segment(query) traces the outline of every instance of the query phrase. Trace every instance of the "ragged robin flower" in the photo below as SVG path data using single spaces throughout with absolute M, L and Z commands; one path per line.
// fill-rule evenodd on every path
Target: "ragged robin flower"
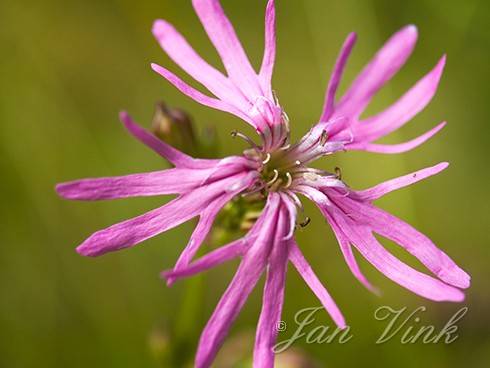
M 234 136 L 243 138 L 250 146 L 242 155 L 216 160 L 195 159 L 171 147 L 133 123 L 126 113 L 120 117 L 131 133 L 174 165 L 172 169 L 120 177 L 81 180 L 57 185 L 58 194 L 68 199 L 91 200 L 170 194 L 178 194 L 177 198 L 162 207 L 95 233 L 76 249 L 83 255 L 94 256 L 132 246 L 199 215 L 199 221 L 188 243 L 173 269 L 162 273 L 169 285 L 180 278 L 192 275 L 236 258 L 241 258 L 238 269 L 202 333 L 195 360 L 196 367 L 203 368 L 211 365 L 231 326 L 262 275 L 266 276 L 262 308 L 257 329 L 254 352 L 254 367 L 274 367 L 274 347 L 277 335 L 276 323 L 280 320 L 284 296 L 287 265 L 291 262 L 340 328 L 347 326 L 339 309 L 306 260 L 294 239 L 295 228 L 307 224 L 297 219 L 302 207 L 300 196 L 305 197 L 316 204 L 334 231 L 346 262 L 354 275 L 370 290 L 375 290 L 361 272 L 353 254 L 353 246 L 376 268 L 390 279 L 420 296 L 437 301 L 461 301 L 470 282 L 469 276 L 425 236 L 408 224 L 374 206 L 372 202 L 390 191 L 412 184 L 442 171 L 448 164 L 443 163 L 381 184 L 363 191 L 352 190 L 343 180 L 340 172 L 331 173 L 311 167 L 312 161 L 340 150 L 363 150 L 388 153 L 402 152 L 416 147 L 437 132 L 442 125 L 411 141 L 392 146 L 373 143 L 377 139 L 399 128 L 426 106 L 434 94 L 444 65 L 444 58 L 395 103 L 377 115 L 361 120 L 360 116 L 374 95 L 402 66 L 413 49 L 417 34 L 414 26 L 405 27 L 392 37 L 366 66 L 339 101 L 335 102 L 335 94 L 346 62 L 355 40 L 355 35 L 349 35 L 340 53 L 327 89 L 324 107 L 319 121 L 298 143 L 290 144 L 290 121 L 272 90 L 271 81 L 275 55 L 275 12 L 273 0 L 268 2 L 266 14 L 265 51 L 260 73 L 254 71 L 218 0 L 194 0 L 193 5 L 209 37 L 218 51 L 227 72 L 226 76 L 203 60 L 170 24 L 161 20 L 155 22 L 153 32 L 163 48 L 174 61 L 216 97 L 211 97 L 191 87 L 165 68 L 153 63 L 153 68 L 188 96 L 205 105 L 234 114 L 253 126 L 260 136 L 260 143 L 236 131 Z M 194 256 L 208 234 L 220 209 L 236 196 L 262 196 L 265 203 L 262 211 L 245 236 L 222 246 L 193 261 Z M 394 241 L 418 259 L 434 276 L 422 273 L 401 262 L 379 243 L 374 233 Z

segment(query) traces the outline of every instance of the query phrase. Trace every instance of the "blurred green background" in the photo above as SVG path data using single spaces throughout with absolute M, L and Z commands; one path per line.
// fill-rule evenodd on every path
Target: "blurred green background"
M 192 230 L 191 222 L 128 250 L 94 259 L 80 257 L 73 248 L 92 232 L 155 207 L 168 199 L 152 198 L 93 203 L 70 202 L 59 199 L 53 190 L 55 183 L 78 178 L 115 175 L 161 169 L 166 163 L 126 134 L 117 119 L 118 110 L 127 109 L 140 123 L 149 127 L 155 101 L 163 100 L 192 114 L 199 129 L 215 124 L 223 155 L 238 154 L 242 146 L 228 136 L 234 128 L 252 134 L 239 119 L 201 106 L 178 93 L 174 88 L 148 68 L 152 60 L 179 72 L 162 51 L 149 33 L 153 19 L 164 18 L 174 23 L 197 49 L 216 66 L 221 64 L 190 6 L 190 1 L 176 0 L 43 1 L 3 0 L 0 4 L 0 186 L 3 196 L 0 217 L 0 367 L 159 367 L 171 341 L 179 341 L 171 348 L 181 361 L 192 361 L 200 332 L 233 273 L 237 263 L 223 265 L 197 281 L 185 280 L 168 289 L 158 277 L 159 271 L 172 266 Z M 452 165 L 442 174 L 385 198 L 377 203 L 422 230 L 472 275 L 473 281 L 463 304 L 439 304 L 426 301 L 389 281 L 362 260 L 362 268 L 383 293 L 381 298 L 368 293 L 349 273 L 330 230 L 312 206 L 306 208 L 313 222 L 297 236 L 304 252 L 346 316 L 354 337 L 346 344 L 305 344 L 304 339 L 293 346 L 323 367 L 375 366 L 380 367 L 487 367 L 490 362 L 490 311 L 488 250 L 489 208 L 488 192 L 490 53 L 490 2 L 482 0 L 452 1 L 423 0 L 405 1 L 373 0 L 368 1 L 278 0 L 278 54 L 273 85 L 291 119 L 294 139 L 300 137 L 319 116 L 326 83 L 341 43 L 349 31 L 358 31 L 359 37 L 344 78 L 343 89 L 390 34 L 409 22 L 419 26 L 419 42 L 409 62 L 375 99 L 368 112 L 374 112 L 393 101 L 447 53 L 448 63 L 437 95 L 427 109 L 386 142 L 407 140 L 446 119 L 450 124 L 430 142 L 409 153 L 395 156 L 360 153 L 337 154 L 316 164 L 323 169 L 341 166 L 346 180 L 358 189 L 444 160 Z M 459 323 L 459 339 L 451 344 L 401 344 L 398 338 L 379 346 L 374 343 L 386 325 L 373 317 L 374 309 L 383 305 L 413 309 L 424 304 L 427 308 L 419 323 L 441 326 L 463 305 L 470 309 Z M 264 0 L 222 0 L 255 66 L 259 64 L 262 52 Z M 284 318 L 289 328 L 279 336 L 280 341 L 294 333 L 294 314 L 302 308 L 320 305 L 293 269 L 289 269 Z M 230 340 L 247 331 L 253 333 L 260 309 L 261 291 L 256 290 L 231 332 Z M 324 311 L 318 313 L 315 325 L 333 325 Z M 244 338 L 245 353 L 251 353 L 252 338 Z M 388 247 L 412 264 L 418 265 L 388 243 Z

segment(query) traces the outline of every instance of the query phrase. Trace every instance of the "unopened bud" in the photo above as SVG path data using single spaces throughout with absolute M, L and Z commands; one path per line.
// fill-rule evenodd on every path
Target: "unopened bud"
M 162 102 L 158 102 L 155 107 L 155 110 L 152 122 L 152 130 L 155 135 L 164 141 L 185 152 L 193 155 L 197 146 L 196 142 L 196 138 L 191 117 L 184 111 L 176 108 L 170 108 Z
M 152 123 L 152 130 L 155 135 L 162 140 L 180 150 L 192 156 L 206 158 L 214 158 L 218 156 L 219 146 L 216 132 L 214 127 L 206 127 L 201 134 L 196 134 L 193 121 L 190 115 L 182 109 L 168 107 L 164 102 L 158 102 L 155 107 Z

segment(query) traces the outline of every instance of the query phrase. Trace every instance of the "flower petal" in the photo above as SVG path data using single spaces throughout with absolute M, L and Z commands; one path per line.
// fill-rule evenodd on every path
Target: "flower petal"
M 412 268 L 399 260 L 386 250 L 375 238 L 367 227 L 356 224 L 344 215 L 339 215 L 337 211 L 332 214 L 336 222 L 349 239 L 369 262 L 382 273 L 393 281 L 413 292 L 428 299 L 436 301 L 448 301 L 459 302 L 464 299 L 464 294 L 459 290 Z
M 403 28 L 391 37 L 361 72 L 344 95 L 336 108 L 335 115 L 340 116 L 358 117 L 369 103 L 371 99 L 382 86 L 393 77 L 403 65 L 413 51 L 417 38 L 417 30 L 415 26 L 410 25 Z
M 197 260 L 182 268 L 163 271 L 160 275 L 168 280 L 173 282 L 183 277 L 191 276 L 215 267 L 225 262 L 242 255 L 246 249 L 247 243 L 247 239 L 241 238 L 219 248 L 203 256 Z
M 335 98 L 336 92 L 346 65 L 348 58 L 356 41 L 357 37 L 356 33 L 350 33 L 346 39 L 343 44 L 339 55 L 337 59 L 327 88 L 323 110 L 320 120 L 322 122 L 327 122 L 332 115 L 334 110 Z
M 320 206 L 329 206 L 331 203 L 328 197 L 321 191 L 309 185 L 305 185 L 297 184 L 299 185 L 295 185 L 295 191 L 302 194 L 312 201 L 316 203 Z
M 373 201 L 393 191 L 413 184 L 417 182 L 439 173 L 449 166 L 448 162 L 443 162 L 434 166 L 423 169 L 398 178 L 392 179 L 365 190 L 353 192 L 353 198 L 365 201 Z
M 320 209 L 328 221 L 336 237 L 345 260 L 348 266 L 352 273 L 367 289 L 376 294 L 379 295 L 379 290 L 371 284 L 361 271 L 353 253 L 349 240 L 338 226 L 332 217 L 327 210 L 320 208 Z
M 179 257 L 173 270 L 178 270 L 187 266 L 191 261 L 209 233 L 218 213 L 224 205 L 230 201 L 235 194 L 234 192 L 223 195 L 214 201 L 215 202 L 210 203 L 200 216 L 199 221 L 191 236 L 187 245 Z M 167 285 L 170 286 L 173 282 L 172 278 L 167 278 Z
M 382 137 L 398 129 L 424 109 L 432 99 L 437 89 L 445 64 L 445 56 L 443 56 L 434 69 L 420 80 L 396 102 L 385 110 L 380 113 L 361 122 L 354 128 L 356 140 L 373 141 Z
M 135 123 L 127 112 L 123 111 L 120 114 L 120 119 L 129 133 L 141 142 L 149 147 L 158 154 L 163 157 L 171 163 L 176 166 L 191 167 L 195 166 L 196 163 L 206 161 L 212 164 L 212 160 L 195 160 L 191 157 L 169 145 L 164 142 Z
M 248 104 L 247 100 L 237 91 L 235 86 L 224 75 L 201 58 L 188 43 L 184 37 L 170 24 L 163 20 L 158 20 L 154 22 L 152 31 L 161 46 L 173 61 L 192 77 L 207 88 L 211 92 L 220 99 L 231 103 L 237 107 L 243 110 L 247 108 Z
M 271 85 L 276 53 L 276 42 L 275 23 L 276 19 L 275 10 L 275 5 L 274 0 L 269 0 L 266 8 L 265 25 L 265 39 L 264 54 L 259 75 L 259 79 L 262 89 L 266 94 L 269 99 L 273 99 Z
M 285 205 L 289 215 L 289 231 L 286 236 L 285 239 L 289 239 L 293 237 L 295 229 L 296 220 L 297 214 L 297 208 L 295 203 L 295 199 L 294 199 L 290 196 L 295 194 L 291 192 L 287 193 L 281 193 L 281 195 L 284 205 Z
M 194 217 L 203 211 L 209 203 L 211 201 L 228 190 L 230 186 L 243 179 L 246 175 L 242 174 L 207 185 L 191 192 L 182 195 L 163 206 L 132 219 L 127 220 L 94 233 L 77 248 L 77 252 L 86 256 L 98 256 L 105 253 L 133 246 L 149 238 L 159 234 L 184 222 Z M 247 187 L 244 182 L 244 187 L 235 189 L 237 193 Z
M 121 176 L 84 179 L 58 184 L 56 187 L 58 194 L 64 198 L 74 200 L 96 200 L 115 199 L 140 196 L 152 196 L 168 194 L 180 194 L 191 190 L 197 187 L 212 174 L 214 169 L 197 169 L 175 168 L 167 170 Z
M 246 300 L 258 281 L 265 268 L 275 234 L 275 226 L 277 221 L 279 198 L 277 194 L 271 194 L 268 198 L 268 202 L 262 216 L 264 216 L 264 222 L 261 230 L 256 240 L 250 248 L 246 252 L 234 277 L 218 304 L 214 312 L 201 335 L 195 363 L 196 368 L 206 368 L 210 366 L 216 354 L 220 348 L 232 324 L 245 303 Z
M 362 150 L 370 152 L 388 154 L 393 154 L 406 152 L 411 150 L 417 147 L 425 142 L 431 138 L 441 130 L 446 124 L 446 122 L 442 122 L 430 130 L 416 138 L 406 142 L 398 144 L 385 144 L 363 143 L 358 143 L 346 144 L 345 149 L 348 150 Z
M 290 246 L 290 251 L 289 256 L 290 260 L 305 281 L 318 298 L 324 307 L 330 315 L 338 327 L 342 329 L 347 327 L 343 316 L 337 306 L 328 292 L 319 280 L 310 266 L 304 257 L 296 243 L 292 239 L 292 243 Z
M 248 122 L 253 126 L 255 126 L 253 120 L 243 112 L 227 102 L 208 96 L 195 89 L 187 84 L 174 74 L 162 66 L 152 63 L 151 65 L 152 69 L 166 79 L 184 94 L 198 102 L 206 106 L 230 113 Z
M 263 94 L 260 87 L 256 73 L 253 69 L 243 48 L 229 20 L 225 14 L 218 0 L 193 0 L 192 2 L 195 10 L 198 15 L 205 30 L 220 56 L 230 78 L 244 93 L 248 98 L 250 102 L 254 101 L 255 97 Z
M 428 237 L 418 231 L 407 223 L 369 203 L 361 203 L 348 198 L 344 198 L 337 204 L 343 208 L 344 212 L 349 213 L 351 217 L 368 226 L 375 232 L 397 243 L 414 256 L 434 274 L 446 283 L 461 288 L 467 288 L 470 284 L 470 278 L 468 274 L 456 265 L 454 261 L 434 244 Z
M 279 215 L 278 227 L 271 252 L 268 270 L 264 288 L 262 308 L 256 333 L 253 361 L 255 367 L 274 368 L 274 353 L 273 348 L 276 342 L 278 331 L 277 326 L 280 321 L 284 298 L 286 275 L 289 252 L 288 248 L 290 241 L 284 240 L 284 234 L 288 232 L 288 214 L 287 209 L 282 209 Z

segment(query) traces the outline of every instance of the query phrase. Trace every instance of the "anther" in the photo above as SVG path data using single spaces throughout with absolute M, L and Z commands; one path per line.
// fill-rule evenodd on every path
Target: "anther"
M 301 161 L 297 160 L 296 159 L 295 163 L 298 167 L 299 166 L 301 165 Z
M 260 149 L 257 145 L 252 139 L 245 135 L 235 130 L 231 132 L 231 135 L 233 138 L 238 137 L 244 140 L 255 150 L 260 153 Z
M 336 179 L 341 180 L 342 180 L 342 173 L 341 168 L 337 167 L 335 167 L 335 175 Z
M 290 173 L 288 172 L 286 172 L 287 182 L 285 186 L 283 187 L 286 189 L 290 187 L 292 183 L 292 177 Z
M 268 186 L 269 186 L 273 184 L 278 178 L 279 177 L 279 173 L 277 169 L 274 169 L 273 172 L 274 174 L 272 179 L 265 184 Z
M 300 228 L 305 228 L 311 221 L 312 220 L 308 217 L 306 217 L 304 221 L 303 221 L 298 224 Z
M 266 164 L 270 161 L 271 157 L 270 153 L 268 153 L 267 152 L 266 157 L 262 162 L 264 164 Z
M 328 137 L 327 131 L 325 130 L 323 130 L 321 134 L 320 141 L 320 145 L 323 146 L 327 143 Z

